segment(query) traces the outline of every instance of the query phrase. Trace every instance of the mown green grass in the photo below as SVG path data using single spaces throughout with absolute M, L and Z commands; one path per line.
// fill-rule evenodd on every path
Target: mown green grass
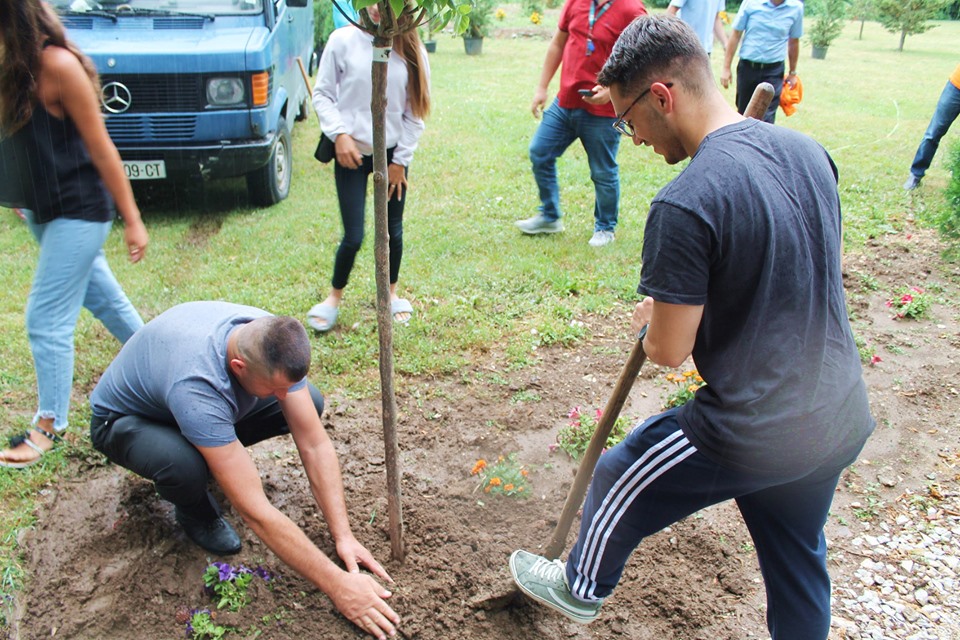
M 588 332 L 577 320 L 590 315 L 626 317 L 634 303 L 645 210 L 652 196 L 681 169 L 667 166 L 648 149 L 636 149 L 625 139 L 621 150 L 622 208 L 616 243 L 601 250 L 591 249 L 593 191 L 583 150 L 576 143 L 559 162 L 566 233 L 551 238 L 523 238 L 512 223 L 536 211 L 536 194 L 526 150 L 537 123 L 528 110 L 546 47 L 544 38 L 487 38 L 482 56 L 466 57 L 459 39 L 440 35 L 437 53 L 432 55 L 434 109 L 410 173 L 401 292 L 412 300 L 417 313 L 410 325 L 395 331 L 396 368 L 400 389 L 414 377 L 455 374 L 481 353 L 496 352 L 504 369 L 519 369 L 536 362 L 539 345 L 559 344 L 575 348 Z M 288 200 L 270 209 L 256 209 L 248 204 L 242 180 L 211 183 L 203 199 L 163 190 L 138 192 L 152 240 L 145 263 L 130 266 L 124 259 L 119 228 L 113 231 L 106 248 L 116 275 L 147 320 L 176 303 L 201 299 L 230 300 L 300 317 L 326 293 L 341 229 L 330 168 L 311 159 L 318 133 L 314 119 L 296 127 L 293 193 Z M 918 193 L 905 194 L 900 187 L 947 76 L 955 65 L 960 23 L 943 23 L 926 34 L 909 38 L 904 52 L 896 52 L 897 37 L 868 22 L 862 41 L 856 38 L 859 25 L 850 23 L 823 61 L 812 60 L 805 42 L 799 66 L 805 97 L 798 115 L 777 122 L 812 135 L 830 150 L 839 167 L 848 249 L 856 252 L 867 239 L 900 232 L 909 218 L 928 220 L 944 209 L 942 191 L 949 179 L 940 153 Z M 20 529 L 34 525 L 33 510 L 38 491 L 56 483 L 71 455 L 88 456 L 86 396 L 118 348 L 115 341 L 85 312 L 78 323 L 72 445 L 25 472 L 0 470 L 0 597 L 14 592 L 23 578 L 16 541 Z M 0 214 L 0 269 L 4 272 L 0 305 L 0 424 L 5 432 L 26 429 L 36 408 L 35 379 L 22 316 L 37 252 L 24 224 L 8 211 Z M 350 282 L 337 331 L 313 338 L 315 363 L 310 377 L 324 392 L 346 398 L 376 395 L 378 386 L 372 223 L 368 221 L 369 235 Z M 554 14 L 545 17 L 545 35 L 556 26 Z M 960 136 L 956 128 L 944 139 L 944 149 Z M 719 70 L 719 49 L 712 60 Z

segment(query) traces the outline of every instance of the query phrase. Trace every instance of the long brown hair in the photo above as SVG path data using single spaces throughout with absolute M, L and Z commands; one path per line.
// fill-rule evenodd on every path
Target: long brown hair
M 417 117 L 423 119 L 430 113 L 430 90 L 425 65 L 425 51 L 420 39 L 417 27 L 410 24 L 410 19 L 405 11 L 398 20 L 398 25 L 404 30 L 394 38 L 393 48 L 406 61 L 408 73 L 408 83 L 407 92 L 413 114 Z
M 29 121 L 33 113 L 37 97 L 37 81 L 40 71 L 42 49 L 47 43 L 67 49 L 78 58 L 99 94 L 99 81 L 96 69 L 91 60 L 66 38 L 65 30 L 58 16 L 42 0 L 0 0 L 0 134 L 5 136 L 13 133 Z

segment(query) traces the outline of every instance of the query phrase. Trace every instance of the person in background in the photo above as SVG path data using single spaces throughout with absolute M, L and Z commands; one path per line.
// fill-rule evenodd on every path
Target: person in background
M 804 4 L 799 0 L 744 0 L 734 21 L 732 34 L 727 43 L 720 82 L 724 88 L 728 87 L 732 79 L 731 69 L 732 59 L 740 46 L 740 59 L 737 67 L 736 90 L 736 103 L 738 112 L 744 113 L 756 87 L 763 82 L 769 82 L 774 88 L 774 95 L 764 117 L 765 122 L 774 123 L 784 81 L 793 87 L 796 81 L 800 42 L 803 31 Z M 785 58 L 789 68 L 785 75 Z
M 711 505 L 734 499 L 753 540 L 766 589 L 768 630 L 774 640 L 826 640 L 830 629 L 830 583 L 824 527 L 840 475 L 856 458 L 874 427 L 858 352 L 847 314 L 841 260 L 841 217 L 836 168 L 828 153 L 807 135 L 740 116 L 720 93 L 700 41 L 686 22 L 663 16 L 637 18 L 622 34 L 597 81 L 609 89 L 618 114 L 617 130 L 662 156 L 669 165 L 691 160 L 651 203 L 644 231 L 639 292 L 647 296 L 636 306 L 631 327 L 652 363 L 679 368 L 691 355 L 705 383 L 686 404 L 651 417 L 599 458 L 583 508 L 579 537 L 565 563 L 518 549 L 508 562 L 515 581 L 527 595 L 577 621 L 590 623 L 618 584 L 630 555 L 644 538 Z
M 330 291 L 327 297 L 308 311 L 307 324 L 318 332 L 327 332 L 335 326 L 346 286 L 364 237 L 365 208 L 368 179 L 373 170 L 373 132 L 371 106 L 372 85 L 373 35 L 351 25 L 332 33 L 323 53 L 313 94 L 313 103 L 319 117 L 322 132 L 335 143 L 335 162 L 334 175 L 344 233 L 336 253 Z M 409 301 L 396 295 L 403 250 L 403 216 L 407 192 L 407 172 L 424 127 L 424 119 L 430 111 L 430 70 L 426 51 L 415 27 L 396 36 L 388 62 L 386 133 L 388 176 L 389 277 L 392 315 L 396 322 L 406 324 L 412 316 L 413 308 Z M 371 20 L 380 21 L 377 4 L 366 8 Z M 410 18 L 404 15 L 398 18 L 402 23 Z
M 958 65 L 950 76 L 940 96 L 932 118 L 918 148 L 910 169 L 910 175 L 902 187 L 909 191 L 917 188 L 929 167 L 943 137 L 960 114 L 960 65 Z
M 619 146 L 619 137 L 610 127 L 615 118 L 607 89 L 597 84 L 596 77 L 622 30 L 635 18 L 647 12 L 641 0 L 567 0 L 562 10 L 557 29 L 548 47 L 531 108 L 534 118 L 543 117 L 530 144 L 529 153 L 540 200 L 539 214 L 516 222 L 516 226 L 526 235 L 550 234 L 564 231 L 555 162 L 575 140 L 579 139 L 585 150 L 595 191 L 594 228 L 589 246 L 602 247 L 614 241 L 619 212 L 619 169 L 616 158 Z M 548 87 L 558 68 L 561 73 L 558 95 L 545 111 Z
M 92 62 L 67 40 L 60 20 L 42 0 L 0 0 L 0 133 L 12 155 L 3 160 L 16 165 L 24 187 L 22 213 L 40 248 L 37 266 L 26 309 L 26 324 L 37 377 L 38 407 L 31 430 L 10 440 L 10 447 L 0 452 L 0 466 L 22 468 L 37 463 L 59 440 L 68 424 L 74 365 L 74 330 L 81 307 L 89 309 L 120 342 L 125 342 L 144 324 L 111 271 L 102 248 L 118 212 L 124 223 L 124 238 L 132 263 L 143 259 L 149 239 L 118 153 L 107 132 L 100 110 L 98 77 Z
M 726 0 L 671 0 L 670 4 L 667 9 L 668 14 L 677 16 L 689 24 L 697 34 L 709 57 L 712 52 L 712 48 L 715 40 L 719 41 L 722 49 L 726 49 L 728 38 L 720 14 L 725 11 Z

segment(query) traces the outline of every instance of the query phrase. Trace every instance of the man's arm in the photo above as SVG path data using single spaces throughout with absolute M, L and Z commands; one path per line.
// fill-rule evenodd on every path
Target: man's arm
M 680 7 L 672 2 L 671 3 L 667 8 L 665 12 L 669 15 L 677 15 Z
M 535 118 L 539 117 L 544 108 L 546 101 L 547 90 L 551 81 L 562 61 L 564 47 L 568 39 L 568 33 L 557 29 L 548 47 L 541 73 L 540 80 L 536 88 L 533 101 L 531 106 L 531 110 Z
M 798 61 L 800 46 L 800 42 L 799 38 L 790 38 L 788 41 L 788 74 L 785 81 L 792 87 L 794 87 L 796 83 L 796 70 Z
M 233 506 L 258 537 L 285 563 L 325 593 L 344 616 L 366 632 L 381 639 L 393 634 L 400 618 L 383 599 L 391 594 L 368 575 L 346 572 L 335 565 L 303 532 L 296 524 L 273 506 L 264 493 L 256 466 L 240 442 L 235 441 L 222 447 L 198 447 L 214 477 Z
M 713 31 L 714 37 L 721 45 L 725 52 L 728 42 L 728 37 L 722 20 L 719 13 L 715 17 L 714 27 Z
M 357 572 L 361 564 L 380 577 L 392 582 L 386 571 L 356 539 L 350 527 L 345 502 L 342 477 L 338 460 L 334 447 L 320 420 L 308 388 L 304 388 L 289 394 L 279 402 L 290 429 L 309 480 L 312 492 L 320 507 L 337 548 L 337 552 L 350 572 Z
M 732 77 L 731 65 L 735 54 L 740 43 L 743 32 L 734 28 L 726 46 L 724 56 L 724 61 L 721 73 L 721 83 L 724 88 L 728 88 Z
M 658 364 L 671 367 L 679 367 L 690 355 L 695 344 L 696 336 L 703 314 L 703 306 L 681 305 L 658 302 L 648 297 L 636 305 L 631 326 L 633 332 L 639 332 L 643 326 L 649 325 L 643 344 L 645 353 L 650 360 Z

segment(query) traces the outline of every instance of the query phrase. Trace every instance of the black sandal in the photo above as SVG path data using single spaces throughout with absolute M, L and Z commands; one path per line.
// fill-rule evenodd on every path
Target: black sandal
M 62 442 L 62 438 L 53 432 L 49 432 L 37 426 L 33 426 L 32 429 L 47 438 L 55 445 L 49 449 L 45 450 L 30 439 L 30 430 L 9 439 L 9 449 L 12 449 L 22 444 L 25 444 L 37 453 L 37 457 L 30 460 L 22 461 L 9 461 L 0 459 L 0 467 L 22 469 L 33 465 L 40 461 L 45 454 L 52 450 L 58 444 Z

